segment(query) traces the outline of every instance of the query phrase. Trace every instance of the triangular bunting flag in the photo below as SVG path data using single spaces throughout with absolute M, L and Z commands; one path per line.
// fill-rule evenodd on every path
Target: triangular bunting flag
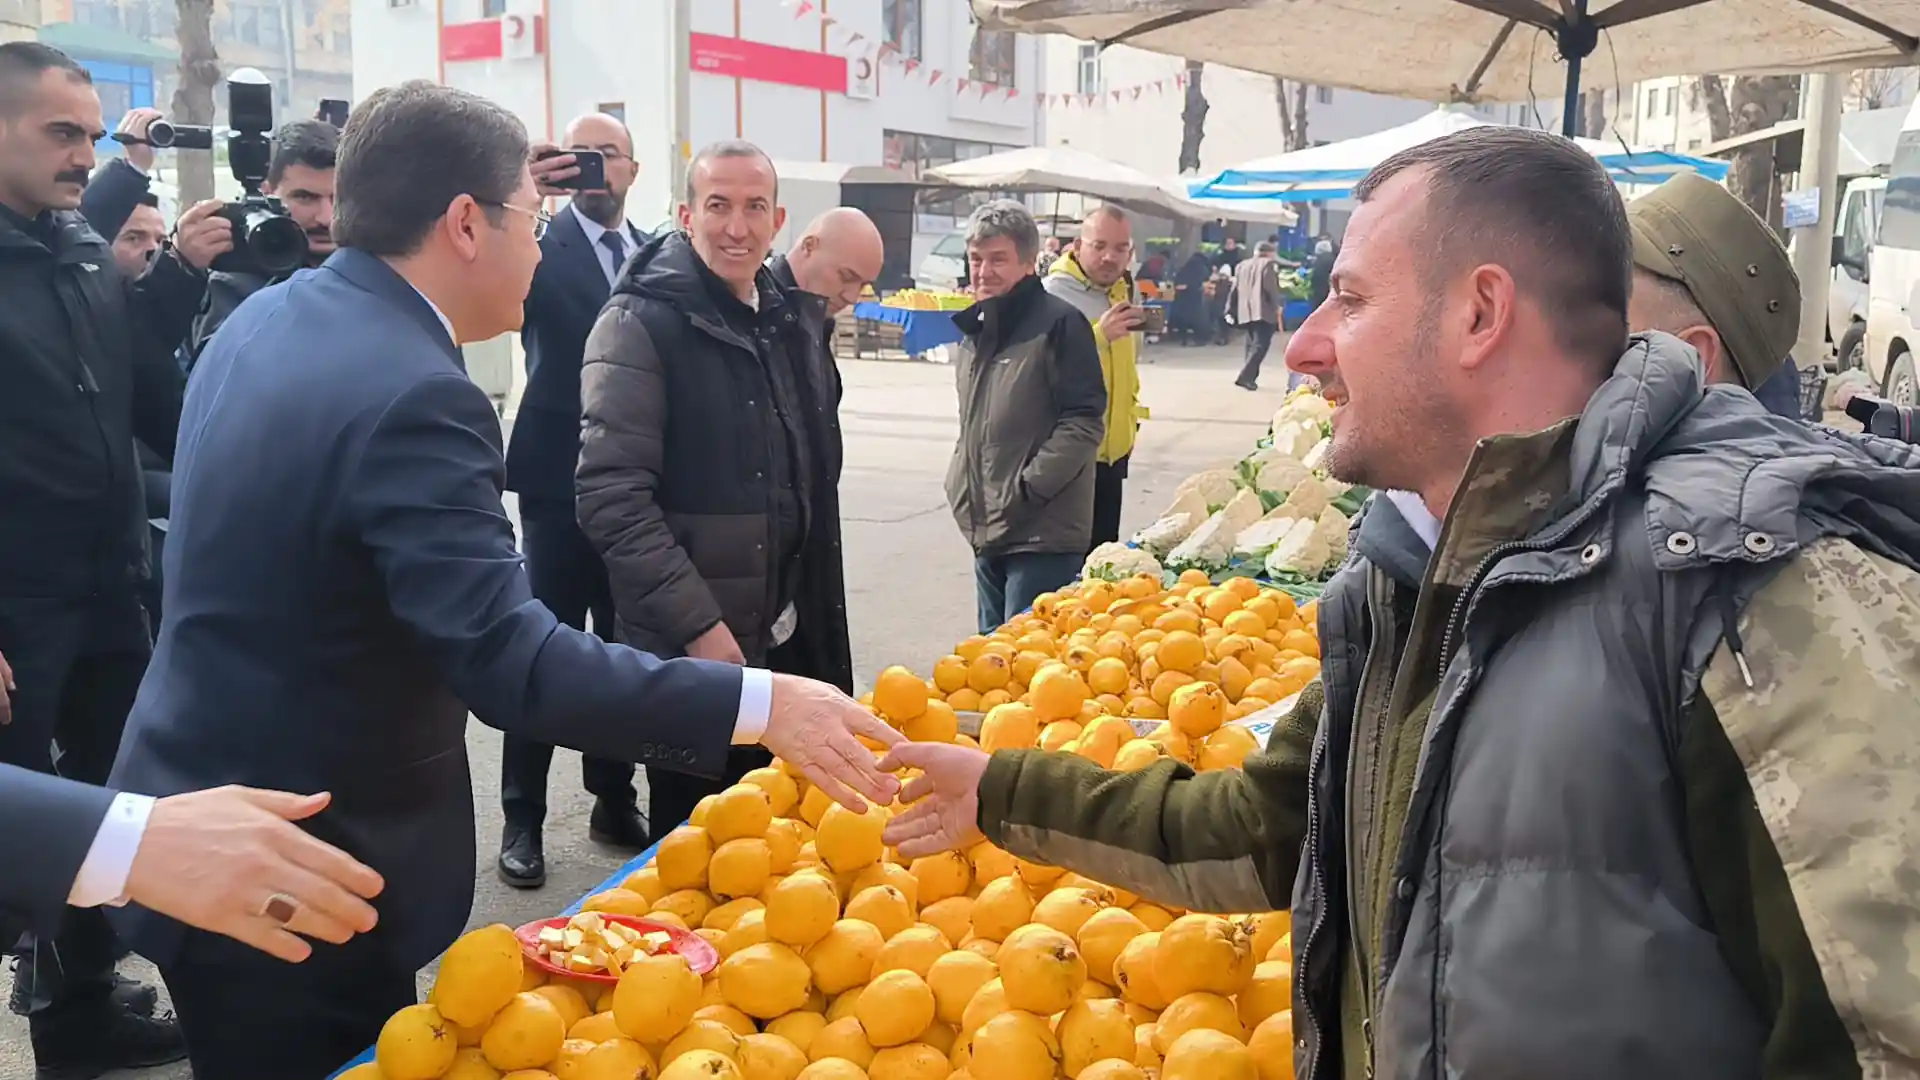
M 1134 86 L 1131 91 L 1132 97 L 1135 101 L 1139 100 L 1144 88 L 1138 86 Z
M 800 0 L 795 9 L 795 13 L 794 18 L 797 20 L 813 12 L 815 6 L 808 0 Z
M 936 85 L 943 78 L 944 72 L 938 69 L 933 69 L 929 77 L 929 85 Z
M 968 89 L 971 84 L 970 80 L 964 79 L 956 79 L 956 88 L 958 92 L 963 93 Z

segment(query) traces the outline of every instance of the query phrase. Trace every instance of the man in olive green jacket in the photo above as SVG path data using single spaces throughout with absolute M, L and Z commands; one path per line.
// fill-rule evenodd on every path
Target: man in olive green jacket
M 1770 415 L 1740 389 L 1707 386 L 1696 353 L 1669 335 L 1626 336 L 1632 237 L 1616 192 L 1589 154 L 1537 131 L 1487 127 L 1436 140 L 1387 161 L 1361 186 L 1329 300 L 1292 339 L 1289 366 L 1318 378 L 1337 406 L 1329 467 L 1340 479 L 1415 495 L 1371 502 L 1354 531 L 1354 558 L 1328 586 L 1319 615 L 1325 673 L 1242 772 L 1197 773 L 1174 761 L 1122 776 L 1066 755 L 914 745 L 892 759 L 924 770 L 887 837 L 910 857 L 983 834 L 1018 856 L 1059 865 L 1172 905 L 1221 912 L 1293 907 L 1298 1068 L 1301 1077 L 1807 1078 L 1920 1075 L 1920 843 L 1920 729 L 1911 695 L 1920 673 L 1920 452 L 1885 441 L 1823 432 Z

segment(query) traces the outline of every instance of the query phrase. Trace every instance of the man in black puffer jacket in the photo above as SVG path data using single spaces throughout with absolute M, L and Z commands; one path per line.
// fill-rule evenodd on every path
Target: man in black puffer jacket
M 823 340 L 824 303 L 793 303 L 764 264 L 781 221 L 773 163 L 749 142 L 727 142 L 705 149 L 692 160 L 681 227 L 644 245 L 630 260 L 585 344 L 581 379 L 582 445 L 576 479 L 576 509 L 581 529 L 606 562 L 620 640 L 661 656 L 684 655 L 795 672 L 794 652 L 810 633 L 831 632 L 845 612 L 800 609 L 800 581 L 812 542 L 821 534 L 821 446 L 809 436 L 812 389 L 796 375 Z M 735 747 L 719 784 L 687 774 L 649 771 L 650 820 L 663 830 L 686 819 L 698 801 L 771 759 L 757 748 Z M 837 673 L 815 669 L 806 674 L 835 682 Z
M 59 51 L 34 43 L 0 44 L 0 297 L 0 358 L 8 375 L 0 401 L 0 651 L 13 683 L 0 691 L 11 721 L 0 725 L 0 762 L 53 773 L 56 741 L 61 774 L 96 785 L 106 780 L 151 647 L 137 589 L 148 574 L 147 522 L 135 436 L 164 457 L 172 456 L 181 398 L 181 374 L 172 357 L 202 299 L 202 268 L 232 242 L 215 202 L 195 207 L 182 218 L 176 247 L 136 282 L 120 273 L 108 243 L 75 211 L 94 162 L 93 141 L 103 134 L 100 102 L 85 71 Z M 17 967 L 12 1006 L 28 1015 L 40 1075 L 95 1075 L 94 1070 L 159 1064 L 185 1054 L 175 1026 L 149 1017 L 152 993 L 115 993 L 117 943 L 98 909 L 71 910 L 58 940 L 35 942 Z

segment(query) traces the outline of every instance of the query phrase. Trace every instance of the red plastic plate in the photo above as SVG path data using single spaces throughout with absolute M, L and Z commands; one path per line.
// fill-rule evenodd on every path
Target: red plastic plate
M 646 932 L 665 932 L 671 939 L 669 950 L 685 958 L 695 975 L 704 975 L 716 967 L 721 959 L 714 946 L 699 935 L 672 925 L 655 922 L 641 917 L 601 913 L 606 921 L 620 924 Z M 618 976 L 606 973 L 586 973 L 568 970 L 540 955 L 538 949 L 538 936 L 541 930 L 550 927 L 565 927 L 571 922 L 571 917 L 561 916 L 532 922 L 517 928 L 515 935 L 522 945 L 526 961 L 546 972 L 571 979 L 607 984 L 618 983 Z

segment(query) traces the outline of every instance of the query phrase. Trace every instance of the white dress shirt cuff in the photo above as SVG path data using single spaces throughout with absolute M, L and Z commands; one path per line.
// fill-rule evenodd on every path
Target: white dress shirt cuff
M 118 793 L 114 797 L 78 872 L 68 897 L 70 906 L 85 908 L 124 903 L 127 881 L 155 802 L 153 797 L 129 793 Z
M 758 745 L 768 728 L 773 694 L 772 673 L 766 669 L 746 668 L 743 673 L 737 718 L 731 741 L 733 745 Z

